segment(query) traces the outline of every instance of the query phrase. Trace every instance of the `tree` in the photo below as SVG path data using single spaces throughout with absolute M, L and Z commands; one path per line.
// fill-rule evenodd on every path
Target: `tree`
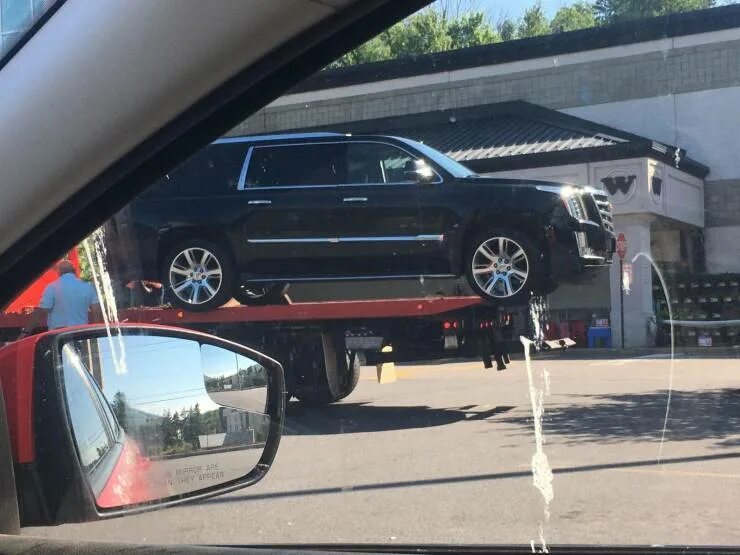
M 330 67 L 342 67 L 385 60 L 393 57 L 389 45 L 380 37 L 376 37 L 364 43 L 346 54 L 333 63 Z
M 162 446 L 165 449 L 170 448 L 177 443 L 177 430 L 173 424 L 173 419 L 169 409 L 163 412 L 160 426 L 161 430 Z
M 553 19 L 549 21 L 541 0 L 537 1 L 525 11 L 521 19 L 515 20 L 505 17 L 493 26 L 476 0 L 437 0 L 433 5 L 392 26 L 381 34 L 341 57 L 329 66 L 333 68 L 468 47 L 593 27 L 599 25 L 663 15 L 671 13 L 712 7 L 722 2 L 718 0 L 592 0 L 576 0 L 573 4 L 559 8 Z
M 502 20 L 497 24 L 496 29 L 502 41 L 508 41 L 513 40 L 517 38 L 517 24 L 512 20 L 507 18 Z
M 519 38 L 524 38 L 550 34 L 550 25 L 540 0 L 538 0 L 535 4 L 526 10 L 518 26 L 518 34 Z
M 175 442 L 179 444 L 179 441 L 182 437 L 182 422 L 180 418 L 179 414 L 176 410 L 172 416 L 171 421 L 172 429 L 174 433 Z
M 440 12 L 446 20 L 454 20 L 472 12 L 480 12 L 480 3 L 476 0 L 436 0 L 434 3 L 433 8 Z
M 709 8 L 716 4 L 716 0 L 596 0 L 593 8 L 595 16 L 598 22 L 606 24 L 665 15 L 672 13 Z
M 447 31 L 450 39 L 452 49 L 456 49 L 489 44 L 501 41 L 501 37 L 486 19 L 482 12 L 473 12 L 461 16 L 449 22 Z
M 557 33 L 589 28 L 595 27 L 597 24 L 593 5 L 587 2 L 579 1 L 570 6 L 561 7 L 556 13 L 550 24 L 550 29 L 552 33 Z
M 191 444 L 195 448 L 199 447 L 198 436 L 204 433 L 204 424 L 198 402 L 195 406 L 183 412 L 187 415 L 183 420 L 183 440 Z
M 125 393 L 118 391 L 114 395 L 111 407 L 120 426 L 126 431 L 128 431 L 127 424 L 127 405 Z
M 389 47 L 394 58 L 403 55 L 418 55 L 448 50 L 451 46 L 451 40 L 447 31 L 447 21 L 440 12 L 434 9 L 426 9 L 393 26 L 380 35 Z
M 501 38 L 482 11 L 477 10 L 467 11 L 472 4 L 469 0 L 449 0 L 423 10 L 396 24 L 369 41 L 335 61 L 329 67 L 343 67 L 364 63 L 413 55 L 417 55 L 498 42 Z

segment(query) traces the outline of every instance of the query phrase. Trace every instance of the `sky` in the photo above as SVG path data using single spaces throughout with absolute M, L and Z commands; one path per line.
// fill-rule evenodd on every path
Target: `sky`
M 513 19 L 517 19 L 521 17 L 526 9 L 534 4 L 534 0 L 477 0 L 477 4 L 482 10 L 486 11 L 493 22 L 497 22 L 500 19 L 507 16 Z M 542 0 L 542 5 L 548 17 L 553 17 L 558 8 L 573 3 L 566 0 Z
M 117 391 L 123 392 L 129 404 L 139 410 L 160 416 L 166 409 L 172 413 L 198 404 L 202 413 L 219 408 L 206 393 L 203 375 L 200 347 L 196 341 L 172 337 L 123 335 L 126 354 L 124 372 L 116 371 L 108 338 L 97 339 L 102 364 L 103 384 L 103 392 L 110 403 Z
M 475 9 L 476 8 L 486 12 L 494 23 L 507 16 L 513 19 L 517 19 L 521 17 L 526 9 L 534 4 L 537 0 L 468 0 L 469 4 Z M 542 5 L 548 17 L 552 18 L 560 7 L 567 6 L 573 4 L 576 0 L 541 0 Z M 717 0 L 716 5 L 734 4 L 738 3 L 737 0 Z

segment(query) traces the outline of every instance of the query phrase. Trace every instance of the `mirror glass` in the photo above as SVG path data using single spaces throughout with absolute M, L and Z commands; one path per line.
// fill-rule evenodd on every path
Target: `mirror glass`
M 269 373 L 264 366 L 229 349 L 184 338 L 153 335 L 114 336 L 72 340 L 62 345 L 62 374 L 69 418 L 81 464 L 100 508 L 119 507 L 192 493 L 244 477 L 254 469 L 264 451 L 272 419 L 267 413 Z

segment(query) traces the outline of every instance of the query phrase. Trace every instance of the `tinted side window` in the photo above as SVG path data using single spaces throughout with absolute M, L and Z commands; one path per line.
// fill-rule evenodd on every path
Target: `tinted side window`
M 175 169 L 159 180 L 142 194 L 142 198 L 161 198 L 183 196 L 220 195 L 236 191 L 241 171 L 246 155 L 247 147 L 239 143 L 210 145 L 187 160 Z
M 309 185 L 335 185 L 343 183 L 345 179 L 344 145 L 335 143 L 321 144 L 291 145 L 284 146 L 254 147 L 251 155 L 246 177 L 246 187 L 252 187 Z
M 369 143 L 355 142 L 347 144 L 346 156 L 347 160 L 347 183 L 353 184 L 366 183 L 397 183 L 411 181 L 403 175 L 406 170 L 413 169 L 413 162 L 415 158 L 404 151 L 394 146 L 380 143 Z
M 218 195 L 236 191 L 240 175 L 245 159 L 247 147 L 239 143 L 228 143 L 224 144 L 211 145 L 190 159 L 178 169 L 176 178 L 180 183 L 180 195 L 185 196 Z

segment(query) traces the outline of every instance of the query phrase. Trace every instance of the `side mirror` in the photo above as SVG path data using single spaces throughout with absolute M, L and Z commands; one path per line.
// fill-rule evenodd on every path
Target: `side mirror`
M 264 477 L 273 462 L 281 435 L 285 406 L 283 370 L 280 364 L 266 356 L 234 343 L 193 331 L 158 326 L 124 325 L 107 333 L 104 326 L 87 326 L 50 332 L 19 341 L 0 350 L 0 379 L 8 408 L 8 420 L 23 526 L 81 522 L 145 511 L 217 495 L 252 485 Z
M 434 182 L 436 177 L 436 174 L 432 168 L 423 160 L 415 160 L 412 167 L 405 170 L 404 173 L 405 178 L 418 184 L 428 184 Z

